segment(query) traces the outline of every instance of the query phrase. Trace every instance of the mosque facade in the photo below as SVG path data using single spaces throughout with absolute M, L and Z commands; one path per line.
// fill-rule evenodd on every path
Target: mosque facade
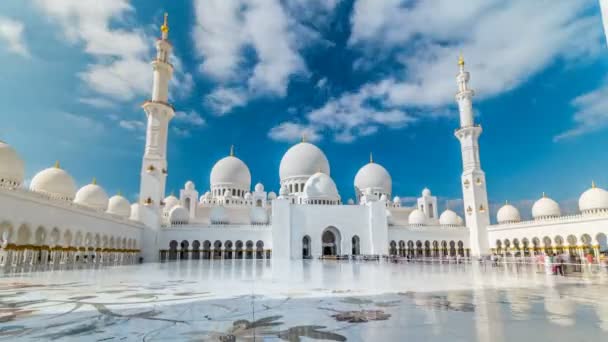
M 470 76 L 461 57 L 458 64 L 456 101 L 459 107 L 460 125 L 454 132 L 461 146 L 463 171 L 461 179 L 464 218 L 448 208 L 439 214 L 436 197 L 425 187 L 414 206 L 407 208 L 393 192 L 391 174 L 371 158 L 354 176 L 355 198 L 344 201 L 331 177 L 330 163 L 323 151 L 313 144 L 304 140 L 288 149 L 280 162 L 278 192 L 268 191 L 262 183 L 252 185 L 249 167 L 232 151 L 214 165 L 210 174 L 210 189 L 200 193 L 192 181 L 187 181 L 177 195 L 166 196 L 168 128 L 176 112 L 169 102 L 169 86 L 173 71 L 169 59 L 172 47 L 168 38 L 169 28 L 165 18 L 160 37 L 156 42 L 157 55 L 151 63 L 154 77 L 152 97 L 141 105 L 147 117 L 146 140 L 140 175 L 139 202 L 131 203 L 120 194 L 110 197 L 95 180 L 78 189 L 72 176 L 58 164 L 39 172 L 24 186 L 25 166 L 15 149 L 0 141 L 0 266 L 7 267 L 40 264 L 54 265 L 84 263 L 114 264 L 182 259 L 228 259 L 261 258 L 294 259 L 344 255 L 390 255 L 406 257 L 476 257 L 496 253 L 514 257 L 559 252 L 598 254 L 605 249 L 608 230 L 608 192 L 594 185 L 582 194 L 579 201 L 580 214 L 563 216 L 558 203 L 543 195 L 532 207 L 533 220 L 523 221 L 517 208 L 507 203 L 497 211 L 497 224 L 491 224 L 485 175 L 481 167 L 479 143 L 482 127 L 474 121 L 472 99 L 475 93 L 469 86 Z

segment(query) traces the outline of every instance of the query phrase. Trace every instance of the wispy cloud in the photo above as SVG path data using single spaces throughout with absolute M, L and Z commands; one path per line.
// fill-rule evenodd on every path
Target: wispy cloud
M 24 57 L 30 57 L 30 53 L 25 41 L 24 32 L 24 24 L 21 22 L 10 18 L 4 17 L 0 17 L 0 42 L 4 42 L 4 44 L 10 52 L 20 55 Z
M 174 120 L 190 125 L 195 126 L 203 126 L 207 123 L 204 119 L 200 114 L 195 111 L 189 111 L 187 112 L 179 111 L 175 113 L 175 117 Z
M 144 131 L 145 129 L 145 123 L 141 121 L 135 120 L 118 120 L 118 125 L 122 128 L 129 131 Z
M 574 117 L 575 127 L 564 132 L 554 137 L 554 141 L 559 141 L 602 129 L 608 127 L 608 85 L 605 85 L 600 88 L 591 92 L 582 95 L 572 100 L 571 104 L 575 111 Z
M 316 131 L 313 127 L 296 123 L 290 122 L 285 122 L 275 127 L 274 127 L 269 131 L 268 136 L 272 139 L 276 141 L 293 142 L 299 140 L 303 138 L 309 141 L 314 142 L 319 141 L 321 137 L 320 133 Z

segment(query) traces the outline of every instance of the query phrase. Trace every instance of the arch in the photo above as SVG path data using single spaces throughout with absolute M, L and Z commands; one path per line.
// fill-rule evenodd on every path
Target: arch
M 54 227 L 51 231 L 49 235 L 49 241 L 51 246 L 55 246 L 61 243 L 61 233 L 59 229 L 60 228 Z
M 89 247 L 91 246 L 93 242 L 93 238 L 91 233 L 89 232 L 87 232 L 84 238 L 84 240 L 83 242 L 85 247 Z M 124 249 L 124 244 L 123 247 Z
M 172 240 L 169 244 L 169 260 L 176 260 L 177 258 L 177 251 L 178 243 L 176 240 Z M 109 240 L 112 241 L 113 237 Z
M 98 233 L 94 235 L 93 242 L 93 247 L 96 248 L 100 248 L 101 246 L 101 238 L 99 234 Z
M 246 258 L 248 259 L 252 259 L 253 257 L 253 251 L 254 245 L 253 241 L 249 240 L 246 243 L 245 248 L 246 246 Z
M 321 236 L 322 248 L 322 254 L 325 256 L 336 256 L 341 254 L 341 236 L 339 231 L 336 227 L 330 226 L 323 231 Z
M 109 240 L 109 245 L 107 246 L 111 249 L 113 249 L 115 246 L 115 240 L 114 236 L 111 236 Z M 176 245 L 177 247 L 177 243 L 176 241 Z
M 596 242 L 599 247 L 600 252 L 604 252 L 608 250 L 608 242 L 606 234 L 602 233 L 598 233 L 595 238 Z
M 44 226 L 39 226 L 36 230 L 35 234 L 34 235 L 34 243 L 39 246 L 45 245 L 46 243 L 47 238 L 47 234 L 46 230 Z
M 13 226 L 10 222 L 6 221 L 4 221 L 0 223 L 0 242 L 2 242 L 2 244 L 8 244 L 8 243 L 13 235 Z
M 450 250 L 450 256 L 455 256 L 456 254 L 456 245 L 455 240 L 454 242 L 453 240 L 449 242 Z
M 416 243 L 416 257 L 421 257 L 423 255 L 422 242 L 419 240 L 417 240 Z
M 583 234 L 581 237 L 581 242 L 583 250 L 584 255 L 593 254 L 592 241 L 592 239 L 590 235 L 588 234 Z
M 233 244 L 231 240 L 227 240 L 224 244 L 224 257 L 227 259 L 232 259 L 233 257 Z
M 102 238 L 102 243 L 101 241 L 102 247 L 103 248 L 107 248 L 108 246 L 109 240 L 108 242 L 108 237 L 107 235 L 103 235 Z
M 393 256 L 397 255 L 397 245 L 396 241 L 392 240 L 389 243 L 389 255 Z
M 555 246 L 556 246 L 557 253 L 561 254 L 564 250 L 564 238 L 559 235 L 558 235 L 554 237 Z
M 187 240 L 183 240 L 180 244 L 180 258 L 181 260 L 188 259 L 189 253 L 188 254 L 189 243 Z
M 354 235 L 351 240 L 352 251 L 352 255 L 360 255 L 360 237 L 359 239 L 358 235 Z M 402 240 L 401 242 L 403 242 Z
M 459 240 L 457 243 L 457 252 L 459 256 L 463 257 L 465 256 L 464 245 L 463 241 Z
M 303 259 L 307 259 L 311 257 L 311 240 L 309 236 L 307 235 L 305 235 L 302 240 L 302 257 Z
M 242 259 L 243 257 L 243 243 L 241 240 L 237 240 L 235 243 L 235 254 L 237 259 Z
M 16 244 L 19 245 L 27 245 L 31 243 L 31 236 L 32 234 L 28 225 L 24 224 L 22 224 L 17 231 Z
M 529 242 L 528 238 L 523 238 L 522 241 L 522 246 L 523 252 L 525 256 L 529 256 L 530 254 L 530 240 Z
M 200 251 L 201 244 L 199 240 L 194 240 L 192 244 L 192 259 L 199 260 L 201 256 L 201 252 Z
M 73 243 L 75 247 L 81 247 L 83 242 L 83 235 L 81 231 L 77 231 L 74 237 Z
M 216 240 L 213 245 L 214 250 L 213 255 L 214 258 L 221 258 L 222 254 L 222 243 L 220 240 Z
M 263 241 L 259 240 L 256 243 L 256 258 L 259 259 L 263 259 L 264 249 L 264 245 Z
M 211 257 L 211 243 L 209 240 L 205 240 L 203 243 L 203 259 L 210 259 Z

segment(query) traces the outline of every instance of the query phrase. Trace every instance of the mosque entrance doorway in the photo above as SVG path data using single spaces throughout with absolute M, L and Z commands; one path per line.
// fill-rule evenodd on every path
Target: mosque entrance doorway
M 334 227 L 329 227 L 324 230 L 322 237 L 322 248 L 323 256 L 335 256 L 340 254 L 340 235 L 338 230 Z

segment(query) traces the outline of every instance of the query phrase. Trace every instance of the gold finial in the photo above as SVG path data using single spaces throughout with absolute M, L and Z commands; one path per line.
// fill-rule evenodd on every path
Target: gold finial
M 373 158 L 373 154 L 374 153 L 370 152 L 369 162 L 372 163 L 374 163 Z
M 160 28 L 162 33 L 167 34 L 169 32 L 168 19 L 168 13 L 165 12 L 164 15 L 164 22 L 162 26 Z
M 508 205 L 509 204 L 508 200 L 505 200 L 505 205 Z
M 542 198 L 546 198 L 546 196 L 545 192 L 542 192 Z
M 122 196 L 122 191 L 119 189 L 117 193 L 118 196 Z
M 56 160 L 55 165 L 54 163 L 54 168 L 59 169 L 60 169 L 60 164 L 59 160 Z
M 302 134 L 301 137 L 301 141 L 302 143 L 306 142 L 306 139 L 305 134 Z
M 458 65 L 462 67 L 463 66 L 465 65 L 465 62 L 463 57 L 462 54 L 460 54 L 458 60 Z
M 91 184 L 96 185 L 97 185 L 97 182 L 96 177 L 93 177 Z
M 231 145 L 230 152 L 230 156 L 234 156 L 234 145 Z
M 592 188 L 596 188 L 596 185 L 594 181 L 592 179 Z

